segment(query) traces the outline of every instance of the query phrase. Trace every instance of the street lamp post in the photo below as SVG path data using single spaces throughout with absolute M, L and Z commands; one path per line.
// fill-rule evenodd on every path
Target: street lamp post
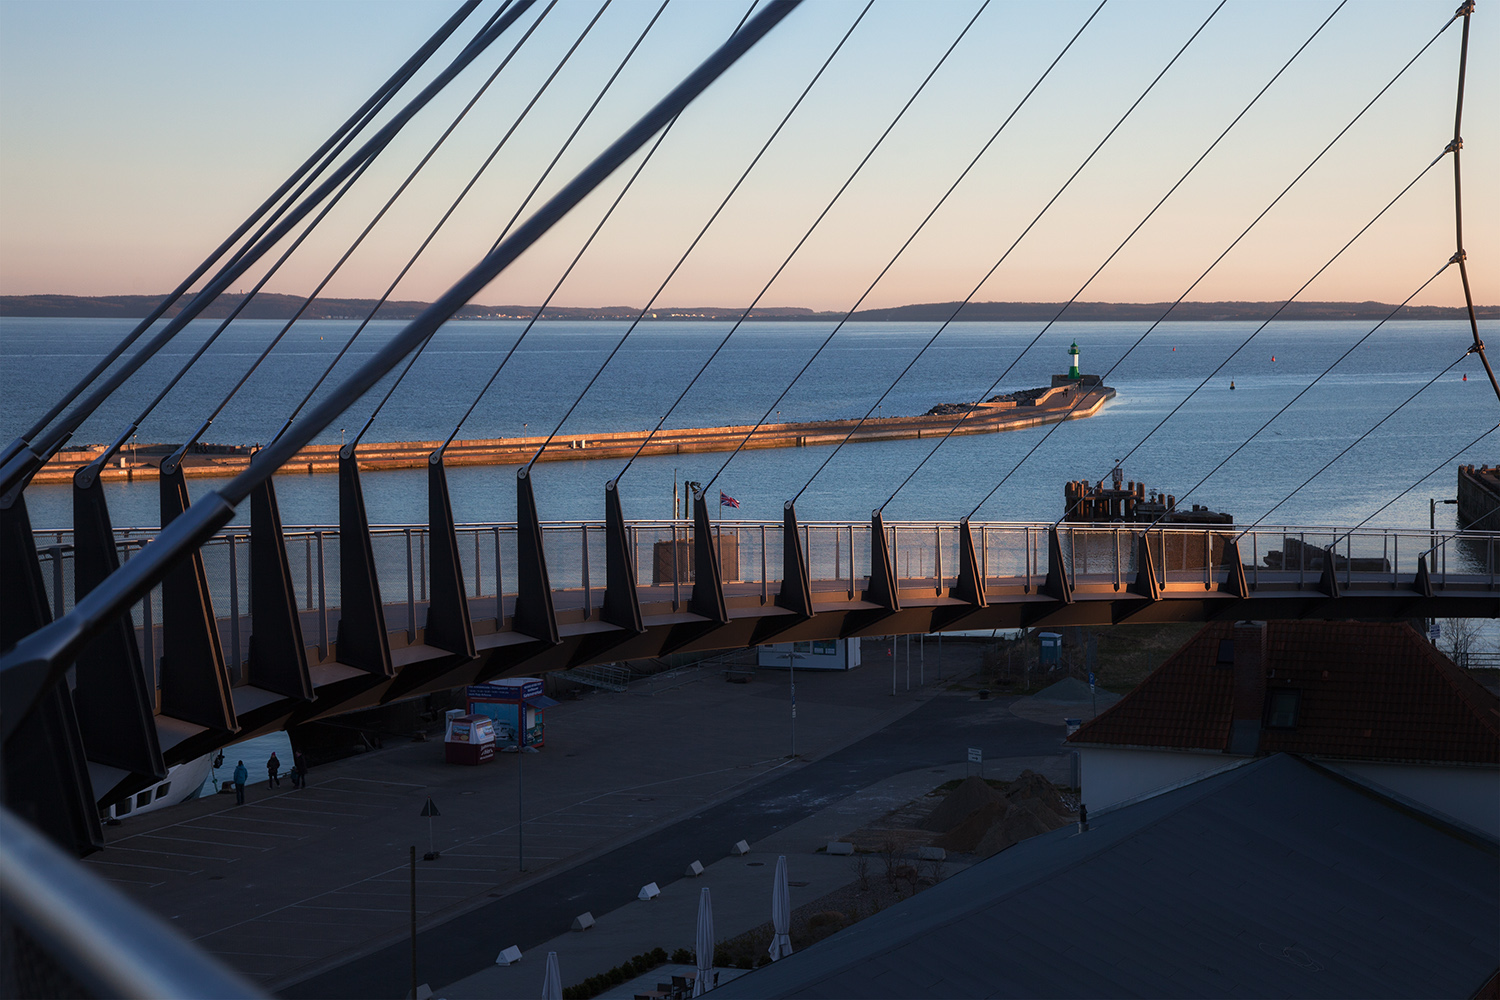
M 1430 551 L 1432 565 L 1429 565 L 1429 571 L 1435 569 L 1436 557 L 1436 550 L 1438 543 L 1435 521 L 1435 512 L 1438 502 L 1447 505 L 1456 505 L 1458 501 L 1454 499 L 1445 499 L 1429 498 L 1430 528 Z M 1428 619 L 1429 633 L 1429 640 L 1435 647 L 1437 639 L 1430 634 L 1434 619 Z
M 789 653 L 790 706 L 791 710 L 791 758 L 795 760 L 797 756 L 796 747 L 796 716 L 797 718 L 795 691 L 795 660 L 798 655 L 794 648 Z

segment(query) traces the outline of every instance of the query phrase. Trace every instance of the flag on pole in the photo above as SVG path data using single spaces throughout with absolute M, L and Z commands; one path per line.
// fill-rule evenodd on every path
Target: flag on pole
M 719 505 L 722 507 L 726 506 L 738 509 L 740 505 L 736 499 L 727 495 L 721 490 L 719 496 Z

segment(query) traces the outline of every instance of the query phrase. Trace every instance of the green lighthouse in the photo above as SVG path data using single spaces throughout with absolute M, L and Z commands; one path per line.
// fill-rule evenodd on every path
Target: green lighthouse
M 1080 379 L 1081 375 L 1078 363 L 1079 359 L 1079 348 L 1075 341 L 1071 346 L 1069 353 L 1071 364 L 1070 368 L 1067 374 L 1067 378 L 1074 380 Z

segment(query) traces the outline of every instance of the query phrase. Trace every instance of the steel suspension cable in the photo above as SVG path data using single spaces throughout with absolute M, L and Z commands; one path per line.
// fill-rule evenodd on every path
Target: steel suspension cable
M 1465 0 L 1454 16 L 1463 18 L 1458 75 L 1453 139 L 1449 147 L 1453 153 L 1455 216 L 1455 237 L 1456 251 L 1452 259 L 1458 265 L 1468 318 L 1473 338 L 1474 346 L 1498 399 L 1500 399 L 1500 383 L 1485 353 L 1483 343 L 1480 337 L 1466 265 L 1467 256 L 1463 238 L 1461 154 L 1462 144 L 1461 129 L 1464 97 L 1470 22 L 1475 7 L 1474 0 Z
M 618 481 L 631 466 L 735 333 L 853 182 L 966 35 L 972 26 L 988 7 L 990 0 L 984 0 L 977 10 L 902 107 L 789 253 L 751 302 L 735 321 L 731 328 L 690 381 L 631 456 L 614 481 Z
M 405 277 L 480 179 L 535 103 L 535 96 L 481 164 L 428 234 L 370 309 L 303 397 L 289 414 L 273 441 L 280 437 L 293 423 L 304 407 L 308 404 Z M 556 6 L 559 0 L 551 0 L 521 36 L 501 63 L 497 73 L 505 68 Z
M 1179 499 L 1184 500 L 1191 495 L 1246 447 L 1262 432 L 1314 387 L 1338 365 L 1379 330 L 1414 298 L 1435 281 L 1452 264 L 1446 263 L 1347 349 L 1258 428 L 1251 433 Z M 1146 528 L 1155 527 L 1169 512 L 1165 512 Z
M 517 0 L 508 13 L 485 27 L 429 83 L 339 167 L 332 171 L 311 195 L 307 196 L 249 251 L 221 271 L 194 297 L 193 301 L 71 410 L 68 420 L 48 432 L 40 449 L 23 450 L 0 470 L 0 492 L 7 493 L 26 481 L 40 465 L 39 454 L 49 454 L 83 419 L 173 337 L 250 266 L 303 221 L 311 211 L 349 178 L 350 174 L 368 164 L 420 110 L 510 26 L 535 0 Z M 102 465 L 130 437 L 128 432 L 111 444 L 93 464 Z
M 102 456 L 103 461 L 127 440 L 186 375 L 279 270 L 295 253 L 303 243 L 340 202 L 345 194 L 357 183 L 373 160 L 368 160 L 350 175 L 336 193 L 326 201 L 318 213 L 303 229 L 219 324 L 133 420 L 116 440 L 117 444 Z M 185 453 L 193 441 L 207 429 L 207 420 L 178 451 L 175 456 Z M 271 346 L 281 338 L 278 334 Z M 91 465 L 102 461 L 96 458 Z M 229 401 L 227 397 L 219 408 Z
M 1103 8 L 1108 0 L 1102 0 L 1003 121 L 910 235 L 831 331 L 753 427 L 740 441 L 730 455 L 709 480 L 707 485 L 714 483 L 765 422 L 838 333 L 849 321 L 874 289 L 901 257 L 1010 123 Z M 833 451 L 834 455 L 886 397 L 884 393 Z M 791 499 L 794 504 L 831 458 L 831 453 Z M 910 369 L 911 363 L 896 379 L 897 382 Z M 917 357 L 927 350 L 925 346 Z
M 195 444 L 229 403 L 338 273 L 343 266 L 441 148 L 506 67 L 521 45 L 530 34 L 528 30 L 482 84 L 376 213 L 310 294 L 304 298 L 298 308 L 189 439 L 183 443 L 169 463 L 173 464 Z M 510 0 L 506 0 L 497 15 L 509 6 Z M 353 336 L 345 343 L 352 343 Z
M 1133 455 L 1236 357 L 1313 283 L 1433 168 L 1442 159 L 1441 155 L 1431 162 L 1287 299 L 1282 302 L 1273 313 L 1260 323 L 1244 340 L 1132 447 L 1116 463 L 1121 464 Z M 1451 261 L 1441 268 L 1353 346 L 1358 346 L 1383 325 L 1450 265 Z M 1328 373 L 1348 352 L 1314 378 L 1314 384 Z M 1110 367 L 1111 373 L 1120 362 Z
M 1492 426 L 1437 465 L 1430 471 L 1404 490 L 1397 494 L 1356 525 L 1334 540 L 1333 546 L 1364 526 L 1389 507 L 1443 469 L 1497 430 L 1500 430 L 1500 424 Z
M 1470 348 L 1436 374 L 1338 453 L 1254 521 L 1245 527 L 1236 538 L 1241 537 L 1261 523 L 1275 511 L 1288 502 L 1298 493 L 1401 410 L 1461 363 L 1472 353 L 1474 349 Z
M 479 5 L 479 0 L 466 0 L 459 9 L 283 182 L 171 292 L 20 437 L 7 445 L 0 459 L 8 467 L 73 401 L 127 350 L 262 219 L 268 220 L 229 260 L 233 264 L 306 189 L 415 74 Z M 51 439 L 33 452 L 38 465 L 57 451 L 95 408 L 78 408 Z M 301 180 L 301 187 L 288 195 Z M 6 489 L 11 488 L 8 475 Z
M 969 305 L 969 301 L 974 300 L 975 295 L 980 294 L 980 289 L 983 288 L 993 275 L 1010 256 L 1014 251 L 1032 230 L 1043 217 L 1052 206 L 1073 183 L 1085 168 L 1104 146 L 1121 127 L 1124 126 L 1125 122 L 1136 109 L 1151 93 L 1163 77 L 1167 75 L 1167 70 L 1170 70 L 1182 56 L 1182 52 L 1187 51 L 1188 46 L 1192 45 L 1197 38 L 1215 17 L 1224 6 L 1223 0 L 1221 3 L 1210 12 L 1208 18 L 1203 19 L 1203 23 L 1199 27 L 1178 50 L 1171 60 L 1167 62 L 1166 66 L 1161 67 L 1161 71 L 1156 74 L 1152 80 L 1134 101 L 1129 108 L 1125 109 L 1125 113 L 1106 134 L 1090 152 L 1073 172 L 1073 174 L 1068 175 L 1068 179 L 1049 200 L 1031 221 L 1022 232 L 1007 248 L 992 268 L 984 274 L 969 294 L 965 296 L 959 306 L 951 312 L 938 329 L 938 334 L 933 334 L 933 339 L 944 331 L 953 320 L 958 318 L 964 307 Z M 906 484 L 910 482 L 915 475 L 921 470 L 938 451 L 948 440 L 958 430 L 973 409 L 971 405 L 971 408 L 967 409 L 951 427 L 948 427 L 948 431 L 929 452 L 922 458 L 921 462 L 916 463 L 916 467 L 906 474 L 906 478 L 896 487 L 880 506 L 878 510 L 885 510 L 886 505 L 894 499 L 901 490 L 906 489 Z M 1020 357 L 1024 357 L 1041 336 L 1039 332 L 1036 337 L 1032 337 L 1032 342 L 1027 345 L 1022 350 L 1022 354 L 1010 365 L 1013 366 L 1020 360 Z M 980 400 L 974 405 L 977 406 L 979 402 L 983 402 L 984 398 L 994 391 L 997 386 L 1001 383 L 1001 379 L 996 379 L 994 384 L 980 396 Z M 1003 371 L 1001 377 L 1004 378 L 1005 374 Z M 1010 373 L 1010 368 L 1006 370 Z
M 1271 211 L 1342 138 L 1363 116 L 1406 72 L 1437 40 L 1454 21 L 1450 20 L 1435 34 L 1421 48 L 1339 132 L 1250 223 L 1168 307 L 1130 346 L 1101 377 L 1101 381 L 1116 369 L 1170 314 L 1228 255 Z M 984 497 L 970 512 L 971 518 L 1019 468 L 1056 430 L 1060 423 L 1054 423 L 1043 436 Z M 1390 202 L 1352 239 L 1323 267 L 1325 268 L 1379 218 L 1437 162 L 1441 161 L 1441 154 L 1437 159 L 1427 165 L 1407 187 Z M 1273 314 L 1273 319 L 1295 299 L 1295 295 L 1283 303 Z M 1072 405 L 1064 416 L 1064 421 L 1075 411 L 1082 401 L 1081 395 L 1079 400 Z M 1237 353 L 1265 326 L 1265 323 L 1233 353 Z M 939 443 L 939 447 L 952 435 L 951 430 Z M 923 465 L 936 450 L 936 446 L 923 461 Z M 966 413 L 954 427 L 954 430 L 968 414 Z M 1226 363 L 1235 355 L 1231 354 Z
M 527 464 L 528 469 L 538 460 L 638 326 L 715 221 L 764 155 L 853 32 L 873 6 L 874 0 L 869 0 L 856 18 L 753 158 L 652 295 L 638 312 L 611 351 Z M 753 1 L 746 18 L 755 6 Z
M 496 380 L 507 363 L 538 321 L 598 235 L 641 173 L 662 144 L 677 120 L 673 118 L 665 127 L 615 197 L 607 209 L 540 305 L 528 321 L 486 383 L 437 451 L 442 452 L 453 442 L 463 425 Z M 666 6 L 668 0 L 664 0 L 657 13 L 605 86 L 605 91 L 622 70 Z M 567 146 L 563 146 L 547 168 L 548 173 L 554 167 Z M 526 198 L 533 197 L 545 177 L 545 173 Z M 507 225 L 513 224 L 520 213 L 520 208 Z M 604 95 L 602 90 L 594 106 Z M 573 135 L 582 127 L 582 120 Z
M 64 615 L 18 641 L 0 660 L 5 696 L 0 705 L 0 736 L 12 733 L 49 685 L 57 682 L 82 646 L 230 519 L 240 503 L 370 387 L 544 235 L 798 6 L 801 0 L 772 0 L 737 33 L 714 51 L 535 212 L 495 252 L 484 257 L 275 442 L 258 452 L 248 467 L 218 491 L 204 495 Z
M 562 153 L 569 147 L 611 86 L 618 75 L 635 51 L 634 46 L 606 83 L 565 141 L 558 153 L 543 171 L 540 177 L 502 231 L 500 239 L 503 240 L 561 157 Z M 574 42 L 539 88 L 520 116 L 501 140 L 491 158 L 498 153 L 499 149 L 516 129 L 557 77 L 613 0 L 605 0 L 584 30 Z M 372 411 L 352 442 L 355 447 L 359 444 L 383 408 L 393 396 L 424 352 L 429 342 L 423 342 L 408 360 L 404 368 Z M 511 348 L 501 363 L 502 368 L 519 343 L 519 339 Z M 486 160 L 485 164 L 481 166 L 480 173 L 488 167 L 490 160 Z M 468 187 L 459 195 L 459 201 L 468 193 Z M 467 412 L 460 422 L 467 418 Z M 474 180 L 478 179 L 477 173 Z
M 993 392 L 1039 340 L 1061 317 L 1064 312 L 1075 303 L 1087 288 L 1137 234 L 1156 213 L 1249 111 L 1310 44 L 1339 11 L 1348 0 L 1342 0 L 1318 26 L 1314 31 L 1251 100 L 1193 163 L 1177 182 L 1173 185 L 1130 232 L 1109 256 L 1102 262 L 1072 296 L 1041 329 L 995 380 L 990 389 L 981 396 L 981 400 Z M 824 460 L 804 484 L 797 494 L 798 499 L 843 447 L 863 425 L 894 389 L 931 347 L 946 328 L 955 320 L 962 310 L 979 291 L 1004 260 L 1004 255 L 983 279 L 969 294 L 939 327 L 903 370 L 874 403 L 867 412 L 838 445 Z M 925 460 L 913 469 L 887 500 L 887 504 L 916 474 L 925 463 Z M 931 450 L 935 452 L 945 439 L 956 431 L 970 411 L 965 411 L 949 430 L 946 436 Z M 1014 249 L 1016 244 L 1012 244 L 1011 248 L 1006 253 L 1006 257 Z M 1144 92 L 1137 104 L 1146 97 Z M 1171 67 L 1169 63 L 1163 74 Z M 1134 110 L 1134 104 L 1127 114 Z M 1188 45 L 1193 41 L 1190 37 Z
M 333 195 L 322 202 L 322 207 L 260 278 L 247 294 L 243 295 L 229 313 L 195 351 L 188 360 L 116 439 L 116 443 L 90 465 L 101 466 L 124 443 L 225 331 L 340 202 L 375 161 L 375 153 L 364 158 Z M 180 458 L 207 428 L 228 400 L 227 396 L 214 412 L 168 461 Z M 309 297 L 294 317 L 273 340 L 240 382 L 244 382 L 311 302 Z M 486 29 L 501 17 L 509 6 L 508 1 L 491 17 Z M 229 396 L 239 389 L 237 384 Z

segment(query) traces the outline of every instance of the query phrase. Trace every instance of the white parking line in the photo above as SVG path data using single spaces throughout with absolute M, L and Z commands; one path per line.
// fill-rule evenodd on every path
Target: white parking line
M 190 857 L 196 860 L 208 860 L 226 862 L 232 862 L 240 859 L 229 857 L 221 857 L 205 855 L 185 855 L 181 850 L 165 851 L 160 851 L 136 847 L 116 847 L 111 850 L 126 852 L 159 854 L 171 857 Z M 99 859 L 101 863 L 110 863 L 105 859 Z
M 202 838 L 194 838 L 172 837 L 160 833 L 145 835 L 152 838 L 187 843 L 209 845 L 219 847 L 265 852 L 273 849 L 273 847 L 231 844 Z
M 170 872 L 177 874 L 190 875 L 200 874 L 201 870 L 191 870 L 152 865 L 138 864 L 116 861 L 104 861 L 88 861 L 95 866 L 125 867 Z

